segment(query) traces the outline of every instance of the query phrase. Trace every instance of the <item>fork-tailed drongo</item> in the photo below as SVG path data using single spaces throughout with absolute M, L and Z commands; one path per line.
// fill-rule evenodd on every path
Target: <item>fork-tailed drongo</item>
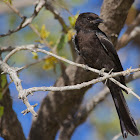
M 93 68 L 100 70 L 104 68 L 106 72 L 110 72 L 112 69 L 114 73 L 115 72 L 123 71 L 123 69 L 120 60 L 114 47 L 112 43 L 108 38 L 105 33 L 101 31 L 98 27 L 99 24 L 103 22 L 103 20 L 97 15 L 96 14 L 87 12 L 88 13 L 84 13 L 80 14 L 76 21 L 75 28 L 77 32 L 74 38 L 74 42 L 76 50 L 84 60 L 87 65 Z M 130 113 L 129 109 L 126 102 L 122 92 L 122 89 L 117 85 L 112 82 L 113 81 L 107 80 L 107 85 L 110 90 L 120 121 L 120 123 L 122 134 L 124 138 L 127 138 L 128 133 L 129 133 L 134 136 L 139 134 L 139 132 L 136 125 L 134 120 Z M 125 85 L 125 80 L 124 76 L 119 76 L 121 77 L 114 78 L 117 80 L 124 85 Z

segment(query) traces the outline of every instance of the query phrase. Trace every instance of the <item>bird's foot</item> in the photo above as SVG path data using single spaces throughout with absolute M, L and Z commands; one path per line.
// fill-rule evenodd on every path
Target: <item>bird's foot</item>
M 113 68 L 109 71 L 108 75 L 110 75 L 112 73 L 113 69 Z M 105 82 L 106 85 L 108 79 L 106 79 Z
M 85 64 L 84 70 L 87 71 L 91 71 L 88 69 L 88 65 Z
M 105 68 L 102 68 L 100 71 L 99 76 L 104 76 Z

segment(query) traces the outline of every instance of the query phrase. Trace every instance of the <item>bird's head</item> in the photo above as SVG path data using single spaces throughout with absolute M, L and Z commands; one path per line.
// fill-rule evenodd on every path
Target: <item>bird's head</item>
M 81 13 L 78 17 L 76 21 L 75 28 L 77 31 L 83 29 L 92 30 L 97 29 L 99 24 L 103 22 L 103 20 L 97 15 L 93 13 L 88 12 L 86 13 Z

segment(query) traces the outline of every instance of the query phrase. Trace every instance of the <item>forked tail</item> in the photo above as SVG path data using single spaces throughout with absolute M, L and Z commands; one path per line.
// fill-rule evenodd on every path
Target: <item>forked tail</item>
M 125 99 L 122 92 L 121 88 L 119 87 L 115 84 L 110 81 L 109 82 L 108 87 L 109 87 L 112 97 L 114 101 L 115 105 L 120 121 L 120 123 L 122 134 L 124 138 L 127 138 L 128 133 L 129 133 L 133 136 L 138 136 L 140 134 L 138 130 L 135 122 L 130 112 Z

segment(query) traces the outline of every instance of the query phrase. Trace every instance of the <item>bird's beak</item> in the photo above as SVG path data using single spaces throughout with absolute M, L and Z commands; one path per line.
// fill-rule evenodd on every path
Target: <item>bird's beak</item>
M 103 23 L 103 19 L 99 18 L 98 19 L 90 21 L 90 23 L 96 24 L 99 25 L 101 23 Z
M 104 19 L 99 18 L 94 21 L 97 23 L 97 24 L 105 22 L 102 20 Z

